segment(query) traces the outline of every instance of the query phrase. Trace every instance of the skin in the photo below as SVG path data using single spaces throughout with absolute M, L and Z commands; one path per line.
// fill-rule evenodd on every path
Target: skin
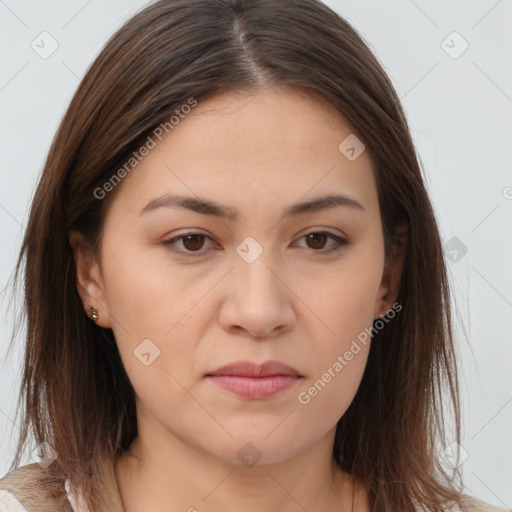
M 351 162 L 337 148 L 352 131 L 344 118 L 322 101 L 291 88 L 273 88 L 249 94 L 227 93 L 199 103 L 124 179 L 106 216 L 99 264 L 88 252 L 79 232 L 69 233 L 77 268 L 76 284 L 85 308 L 92 304 L 99 312 L 98 326 L 113 329 L 122 359 L 137 396 L 138 437 L 128 450 L 133 456 L 122 456 L 116 463 L 116 475 L 125 511 L 282 511 L 369 510 L 367 492 L 361 484 L 334 464 L 331 457 L 336 425 L 354 398 L 366 364 L 370 344 L 361 345 L 361 350 L 306 406 L 300 403 L 297 395 L 311 387 L 373 321 L 388 310 L 394 302 L 402 263 L 398 258 L 385 267 L 383 234 L 374 172 L 368 151 Z M 205 374 L 235 360 L 264 361 L 271 359 L 292 365 L 304 376 L 296 385 L 270 398 L 251 400 L 222 389 L 205 378 Z M 142 207 L 165 193 L 204 197 L 239 210 L 238 220 L 221 219 L 183 209 L 162 207 L 139 216 Z M 343 205 L 286 219 L 281 214 L 290 205 L 336 192 L 350 196 L 361 204 L 365 211 Z M 212 238 L 176 242 L 173 247 L 182 253 L 199 251 L 199 258 L 180 256 L 161 243 L 190 230 Z M 249 264 L 235 250 L 248 235 L 255 239 L 264 252 Z M 146 367 L 133 353 L 145 338 L 159 348 L 161 355 Z M 236 455 L 248 441 L 255 445 L 263 457 L 252 467 L 245 466 Z M 352 242 L 327 256 L 321 253 L 337 244 L 331 237 L 307 242 L 306 233 L 333 233 Z

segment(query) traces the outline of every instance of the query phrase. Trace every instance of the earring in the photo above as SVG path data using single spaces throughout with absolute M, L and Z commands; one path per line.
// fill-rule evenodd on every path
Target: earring
M 373 320 L 374 322 L 378 320 L 383 318 L 385 315 L 385 313 L 382 313 L 378 315 L 378 318 L 374 318 Z
M 91 319 L 96 323 L 99 318 L 98 312 L 93 306 L 89 306 L 88 310 L 90 314 Z

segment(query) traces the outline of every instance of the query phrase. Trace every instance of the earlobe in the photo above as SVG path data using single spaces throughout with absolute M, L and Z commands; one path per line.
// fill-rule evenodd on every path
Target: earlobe
M 389 259 L 386 261 L 375 307 L 374 315 L 374 319 L 384 315 L 393 305 L 397 297 L 403 269 L 408 235 L 408 227 L 405 223 L 396 228 L 393 240 L 393 245 Z
M 69 231 L 69 243 L 72 249 L 74 257 L 75 281 L 78 293 L 82 300 L 85 314 L 98 325 L 102 327 L 111 327 L 106 301 L 106 297 L 103 280 L 98 263 L 91 250 L 85 240 L 82 233 L 75 231 Z

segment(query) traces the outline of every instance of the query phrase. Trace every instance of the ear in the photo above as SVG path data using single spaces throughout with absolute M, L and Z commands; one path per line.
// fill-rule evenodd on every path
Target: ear
M 408 229 L 405 223 L 396 228 L 393 240 L 393 244 L 390 256 L 385 263 L 383 274 L 377 297 L 375 304 L 374 319 L 385 314 L 393 305 L 397 297 L 402 273 L 408 234 Z
M 75 270 L 75 280 L 78 294 L 80 295 L 87 316 L 91 317 L 88 310 L 89 306 L 93 306 L 98 312 L 99 318 L 96 322 L 96 325 L 107 328 L 111 328 L 111 319 L 108 311 L 105 287 L 99 263 L 86 242 L 82 234 L 77 231 L 69 231 L 69 242 L 74 254 Z

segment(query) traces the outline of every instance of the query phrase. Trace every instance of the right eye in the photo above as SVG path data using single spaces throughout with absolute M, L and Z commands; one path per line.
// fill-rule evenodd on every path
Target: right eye
M 202 255 L 207 251 L 199 251 L 204 245 L 203 240 L 206 239 L 212 241 L 212 238 L 204 234 L 197 232 L 188 232 L 164 241 L 161 243 L 167 248 L 173 252 L 174 252 L 185 257 L 197 257 Z M 178 241 L 181 242 L 185 250 L 180 250 L 175 248 Z

